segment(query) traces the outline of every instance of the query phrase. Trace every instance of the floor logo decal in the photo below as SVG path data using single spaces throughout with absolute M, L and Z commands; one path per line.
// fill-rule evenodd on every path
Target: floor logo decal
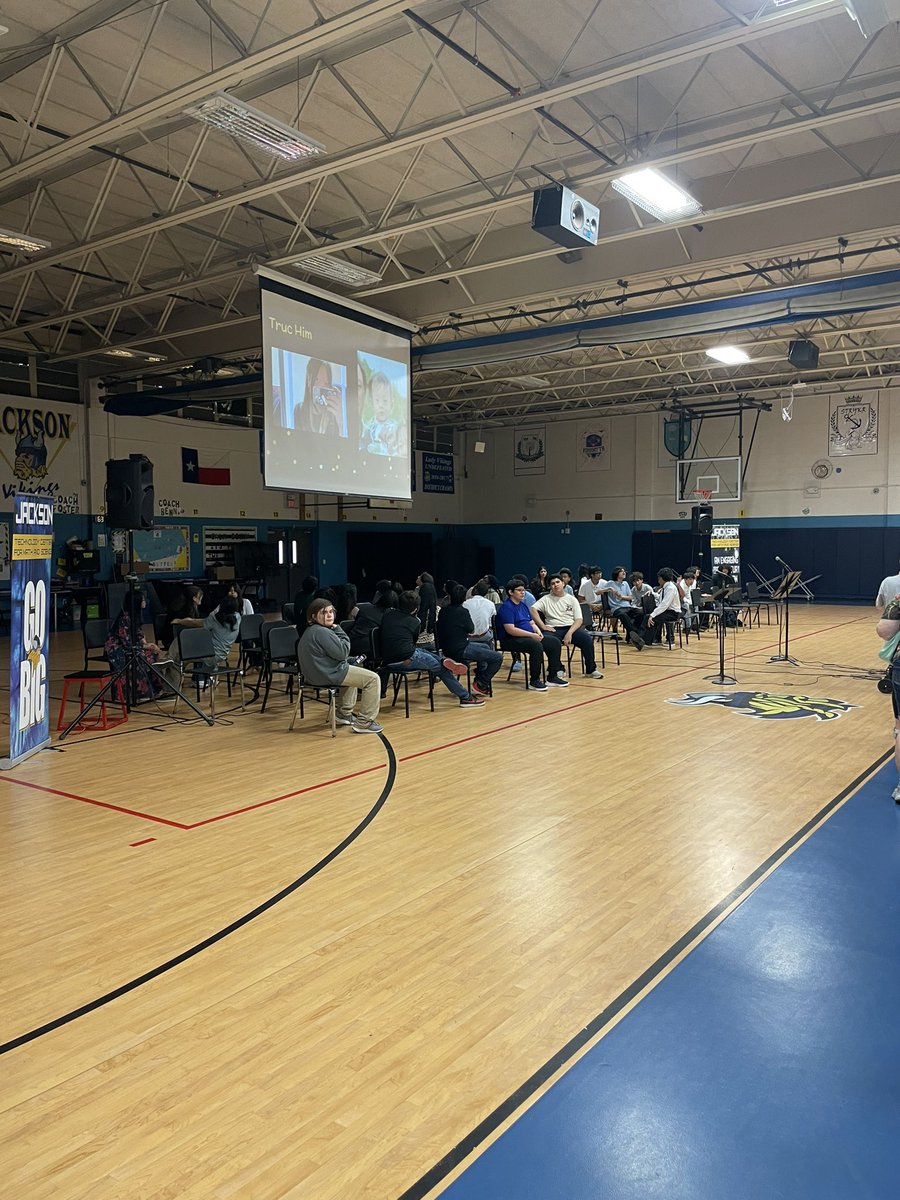
M 860 706 L 834 699 L 801 695 L 787 695 L 756 691 L 741 691 L 732 693 L 714 692 L 688 692 L 678 699 L 670 699 L 666 703 L 696 707 L 714 705 L 733 709 L 742 714 L 758 718 L 779 720 L 800 717 L 813 717 L 818 721 L 832 720 Z

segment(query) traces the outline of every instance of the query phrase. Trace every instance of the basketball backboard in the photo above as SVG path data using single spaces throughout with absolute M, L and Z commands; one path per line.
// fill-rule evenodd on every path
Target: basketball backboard
M 742 456 L 726 456 L 717 458 L 679 459 L 676 465 L 676 501 L 680 503 L 719 503 L 740 501 L 742 497 Z

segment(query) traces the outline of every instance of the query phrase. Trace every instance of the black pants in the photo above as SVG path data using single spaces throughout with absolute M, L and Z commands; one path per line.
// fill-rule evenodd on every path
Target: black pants
M 561 643 L 558 637 L 545 633 L 540 641 L 525 637 L 508 637 L 502 642 L 504 649 L 529 655 L 531 679 L 541 678 L 544 654 L 546 654 L 548 673 L 554 677 L 562 670 L 561 657 Z
M 572 636 L 571 641 L 582 653 L 586 672 L 590 674 L 596 670 L 596 661 L 594 651 L 593 639 L 583 627 L 579 627 Z M 553 627 L 553 636 L 562 642 L 571 627 Z
M 613 615 L 619 620 L 626 630 L 629 635 L 640 631 L 645 615 L 642 609 L 634 607 L 629 607 L 613 610 Z

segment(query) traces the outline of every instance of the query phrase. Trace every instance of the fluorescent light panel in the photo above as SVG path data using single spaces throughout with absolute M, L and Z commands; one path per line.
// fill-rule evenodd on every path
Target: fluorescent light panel
M 287 161 L 296 161 L 324 153 L 324 145 L 295 128 L 228 94 L 219 92 L 185 109 L 185 113 L 266 153 Z
M 660 221 L 672 220 L 701 213 L 703 208 L 698 201 L 656 169 L 650 167 L 628 172 L 612 181 L 613 189 Z
M 26 234 L 0 229 L 0 244 L 5 245 L 28 252 L 35 252 L 50 248 L 51 242 Z
M 742 349 L 738 347 L 729 345 L 725 345 L 706 349 L 706 355 L 725 365 L 736 365 L 750 361 L 750 356 Z
M 314 255 L 291 264 L 297 269 L 313 274 L 353 287 L 368 285 L 375 285 L 381 282 L 381 275 L 331 255 Z
M 145 353 L 125 348 L 106 348 L 99 352 L 105 356 L 144 361 L 148 363 L 161 363 L 167 361 L 166 357 L 158 354 L 149 353 Z

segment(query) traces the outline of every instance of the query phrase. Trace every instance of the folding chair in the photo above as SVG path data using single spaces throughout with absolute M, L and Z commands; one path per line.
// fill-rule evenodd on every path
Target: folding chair
M 406 719 L 410 717 L 409 696 L 409 675 L 414 672 L 420 679 L 423 672 L 417 668 L 406 669 L 393 664 L 388 664 L 384 662 L 381 650 L 381 632 L 379 628 L 373 628 L 370 633 L 371 660 L 377 664 L 376 669 L 386 688 L 388 682 L 393 684 L 392 708 L 396 705 L 401 683 L 404 691 L 404 712 Z M 435 675 L 430 672 L 425 672 L 428 677 L 428 698 L 431 711 L 434 712 L 434 697 L 433 692 Z
M 295 680 L 301 693 L 299 700 L 302 715 L 302 690 L 300 666 L 297 652 L 299 637 L 296 627 L 288 624 L 280 624 L 268 631 L 266 640 L 267 658 L 266 683 L 261 712 L 265 711 L 273 679 L 276 674 L 284 676 L 287 681 L 287 690 L 292 701 Z
M 99 691 L 112 679 L 113 672 L 105 655 L 105 644 L 110 624 L 104 619 L 88 619 L 82 627 L 84 653 L 84 665 L 82 670 L 69 673 L 64 676 L 62 696 L 58 716 L 57 731 L 66 727 L 65 712 L 71 688 L 77 684 L 79 709 L 85 708 L 85 692 L 88 684 L 96 684 Z M 105 698 L 100 701 L 98 719 L 77 725 L 77 730 L 97 729 L 106 730 L 127 720 L 128 715 L 123 684 L 121 679 L 117 686 L 116 701 L 122 713 L 113 720 L 108 719 Z M 100 650 L 100 654 L 91 654 L 92 650 Z
M 201 687 L 206 679 L 210 696 L 210 716 L 215 718 L 215 696 L 218 679 L 225 678 L 230 696 L 232 683 L 236 678 L 240 684 L 241 710 L 245 710 L 245 701 L 243 681 L 243 670 L 239 662 L 237 666 L 216 663 L 212 636 L 208 628 L 182 627 L 178 631 L 179 662 L 182 690 L 187 667 L 191 672 L 190 684 L 196 688 L 197 700 L 199 705 Z M 177 706 L 177 695 L 173 711 Z

